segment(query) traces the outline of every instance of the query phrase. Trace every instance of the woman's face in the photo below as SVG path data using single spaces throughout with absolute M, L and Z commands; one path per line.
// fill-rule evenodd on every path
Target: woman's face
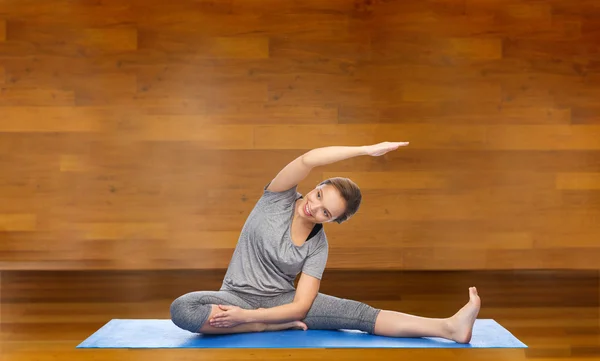
M 334 221 L 338 217 L 343 214 L 345 207 L 345 202 L 335 187 L 328 185 L 323 185 L 317 187 L 307 194 L 299 204 L 297 210 L 301 218 L 302 218 L 313 223 L 326 223 Z

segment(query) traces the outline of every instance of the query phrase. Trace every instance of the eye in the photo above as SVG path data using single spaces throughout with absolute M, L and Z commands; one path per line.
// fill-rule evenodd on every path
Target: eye
M 328 212 L 324 210 L 325 211 L 323 211 L 326 217 L 329 217 Z M 317 193 L 318 198 L 320 198 L 320 196 L 321 192 L 319 190 Z

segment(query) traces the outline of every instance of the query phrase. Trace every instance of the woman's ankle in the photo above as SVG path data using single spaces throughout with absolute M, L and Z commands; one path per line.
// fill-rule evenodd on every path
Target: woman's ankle
M 292 321 L 290 322 L 283 323 L 277 324 L 265 324 L 265 331 L 279 331 L 293 329 L 299 330 L 302 329 L 306 331 L 307 327 L 303 322 L 299 321 Z

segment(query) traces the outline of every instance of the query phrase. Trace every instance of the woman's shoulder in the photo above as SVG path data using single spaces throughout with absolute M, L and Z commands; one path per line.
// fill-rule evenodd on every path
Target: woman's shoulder
M 298 199 L 304 196 L 298 191 L 297 186 L 291 188 L 284 191 L 279 192 L 275 192 L 268 189 L 270 183 L 264 186 L 262 194 L 259 200 L 259 203 L 265 206 L 273 205 L 277 205 L 288 206 L 294 203 Z

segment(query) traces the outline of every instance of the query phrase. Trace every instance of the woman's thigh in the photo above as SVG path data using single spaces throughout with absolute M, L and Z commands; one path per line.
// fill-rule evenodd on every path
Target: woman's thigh
M 364 303 L 352 300 L 340 298 L 320 293 L 319 293 L 313 302 L 306 316 L 302 321 L 307 325 L 309 329 L 315 329 L 336 330 L 343 329 L 360 330 L 365 332 L 374 333 L 375 323 L 380 310 L 372 307 Z M 269 308 L 293 302 L 295 292 L 290 292 L 272 299 L 260 307 Z
M 234 293 L 226 291 L 195 291 L 183 295 L 174 300 L 170 307 L 171 319 L 174 324 L 183 329 L 193 332 L 197 332 L 202 327 L 209 317 L 213 308 L 212 305 L 231 305 L 246 309 L 252 309 L 257 307 Z

